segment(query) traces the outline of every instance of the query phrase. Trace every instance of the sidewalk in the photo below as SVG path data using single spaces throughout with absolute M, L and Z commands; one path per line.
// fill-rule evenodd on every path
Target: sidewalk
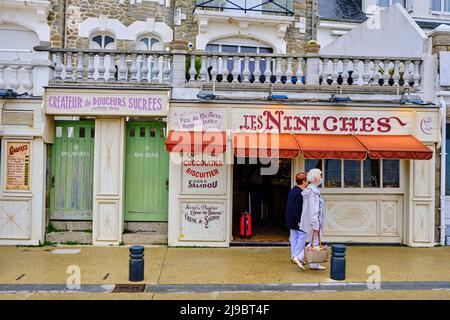
M 201 248 L 169 248 L 162 246 L 158 247 L 145 247 L 145 284 L 154 285 L 176 284 L 182 285 L 231 284 L 274 284 L 329 283 L 329 263 L 326 264 L 327 271 L 302 271 L 294 264 L 289 261 L 289 248 L 225 248 L 221 249 Z M 81 285 L 107 285 L 128 283 L 128 247 L 59 246 L 57 247 L 0 247 L 0 284 L 22 285 L 27 284 L 66 284 L 68 275 L 67 268 L 72 265 L 81 267 Z M 382 282 L 411 281 L 435 281 L 446 282 L 450 281 L 450 247 L 424 248 L 388 247 L 347 247 L 347 282 L 365 283 L 368 277 L 367 268 L 372 265 L 380 266 Z

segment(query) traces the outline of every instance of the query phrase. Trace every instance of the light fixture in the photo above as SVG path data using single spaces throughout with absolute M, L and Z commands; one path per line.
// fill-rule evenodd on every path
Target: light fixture
M 352 101 L 350 97 L 345 95 L 339 94 L 332 94 L 330 100 L 330 102 L 348 102 Z

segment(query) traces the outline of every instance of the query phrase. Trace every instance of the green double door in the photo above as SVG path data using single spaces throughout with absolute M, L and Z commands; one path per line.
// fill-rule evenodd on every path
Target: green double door
M 55 134 L 54 143 L 51 149 L 50 214 L 51 219 L 70 220 L 92 220 L 93 173 L 94 150 L 95 128 L 95 121 L 87 120 L 89 121 L 55 121 Z
M 125 172 L 125 221 L 167 221 L 168 209 L 168 180 L 169 156 L 165 148 L 165 123 L 161 122 L 127 122 L 126 139 Z

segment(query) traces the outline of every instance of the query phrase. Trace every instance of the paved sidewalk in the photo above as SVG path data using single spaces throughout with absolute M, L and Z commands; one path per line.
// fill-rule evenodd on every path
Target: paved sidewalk
M 289 248 L 224 248 L 220 249 L 202 248 L 169 248 L 162 246 L 158 247 L 147 247 L 145 251 L 145 284 L 273 284 L 312 283 L 329 282 L 329 262 L 325 271 L 302 271 L 294 264 L 289 261 Z M 66 270 L 71 266 L 78 266 L 81 271 L 81 284 L 120 284 L 128 283 L 128 247 L 61 246 L 57 247 L 0 247 L 0 284 L 65 284 L 69 275 Z M 450 281 L 450 247 L 422 248 L 392 247 L 347 247 L 347 282 L 366 282 L 369 275 L 367 271 L 369 266 L 379 266 L 382 281 Z

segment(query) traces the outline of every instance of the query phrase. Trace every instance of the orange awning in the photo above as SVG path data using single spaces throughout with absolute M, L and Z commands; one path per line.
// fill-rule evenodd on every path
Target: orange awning
M 398 159 L 421 160 L 428 160 L 432 158 L 433 154 L 432 150 L 419 141 L 414 136 L 410 135 L 354 135 L 368 151 L 370 158 L 375 159 Z
M 233 133 L 233 140 L 234 152 L 237 157 L 242 157 L 283 158 L 296 158 L 299 156 L 300 150 L 298 145 L 293 135 L 288 133 Z
M 314 159 L 340 159 L 363 160 L 367 157 L 367 151 L 355 137 L 351 135 L 338 135 L 328 134 L 324 135 L 316 134 L 295 134 L 295 138 L 302 151 L 305 158 Z
M 165 145 L 168 152 L 202 153 L 217 154 L 224 153 L 226 149 L 226 132 L 209 132 L 179 131 L 170 130 Z

